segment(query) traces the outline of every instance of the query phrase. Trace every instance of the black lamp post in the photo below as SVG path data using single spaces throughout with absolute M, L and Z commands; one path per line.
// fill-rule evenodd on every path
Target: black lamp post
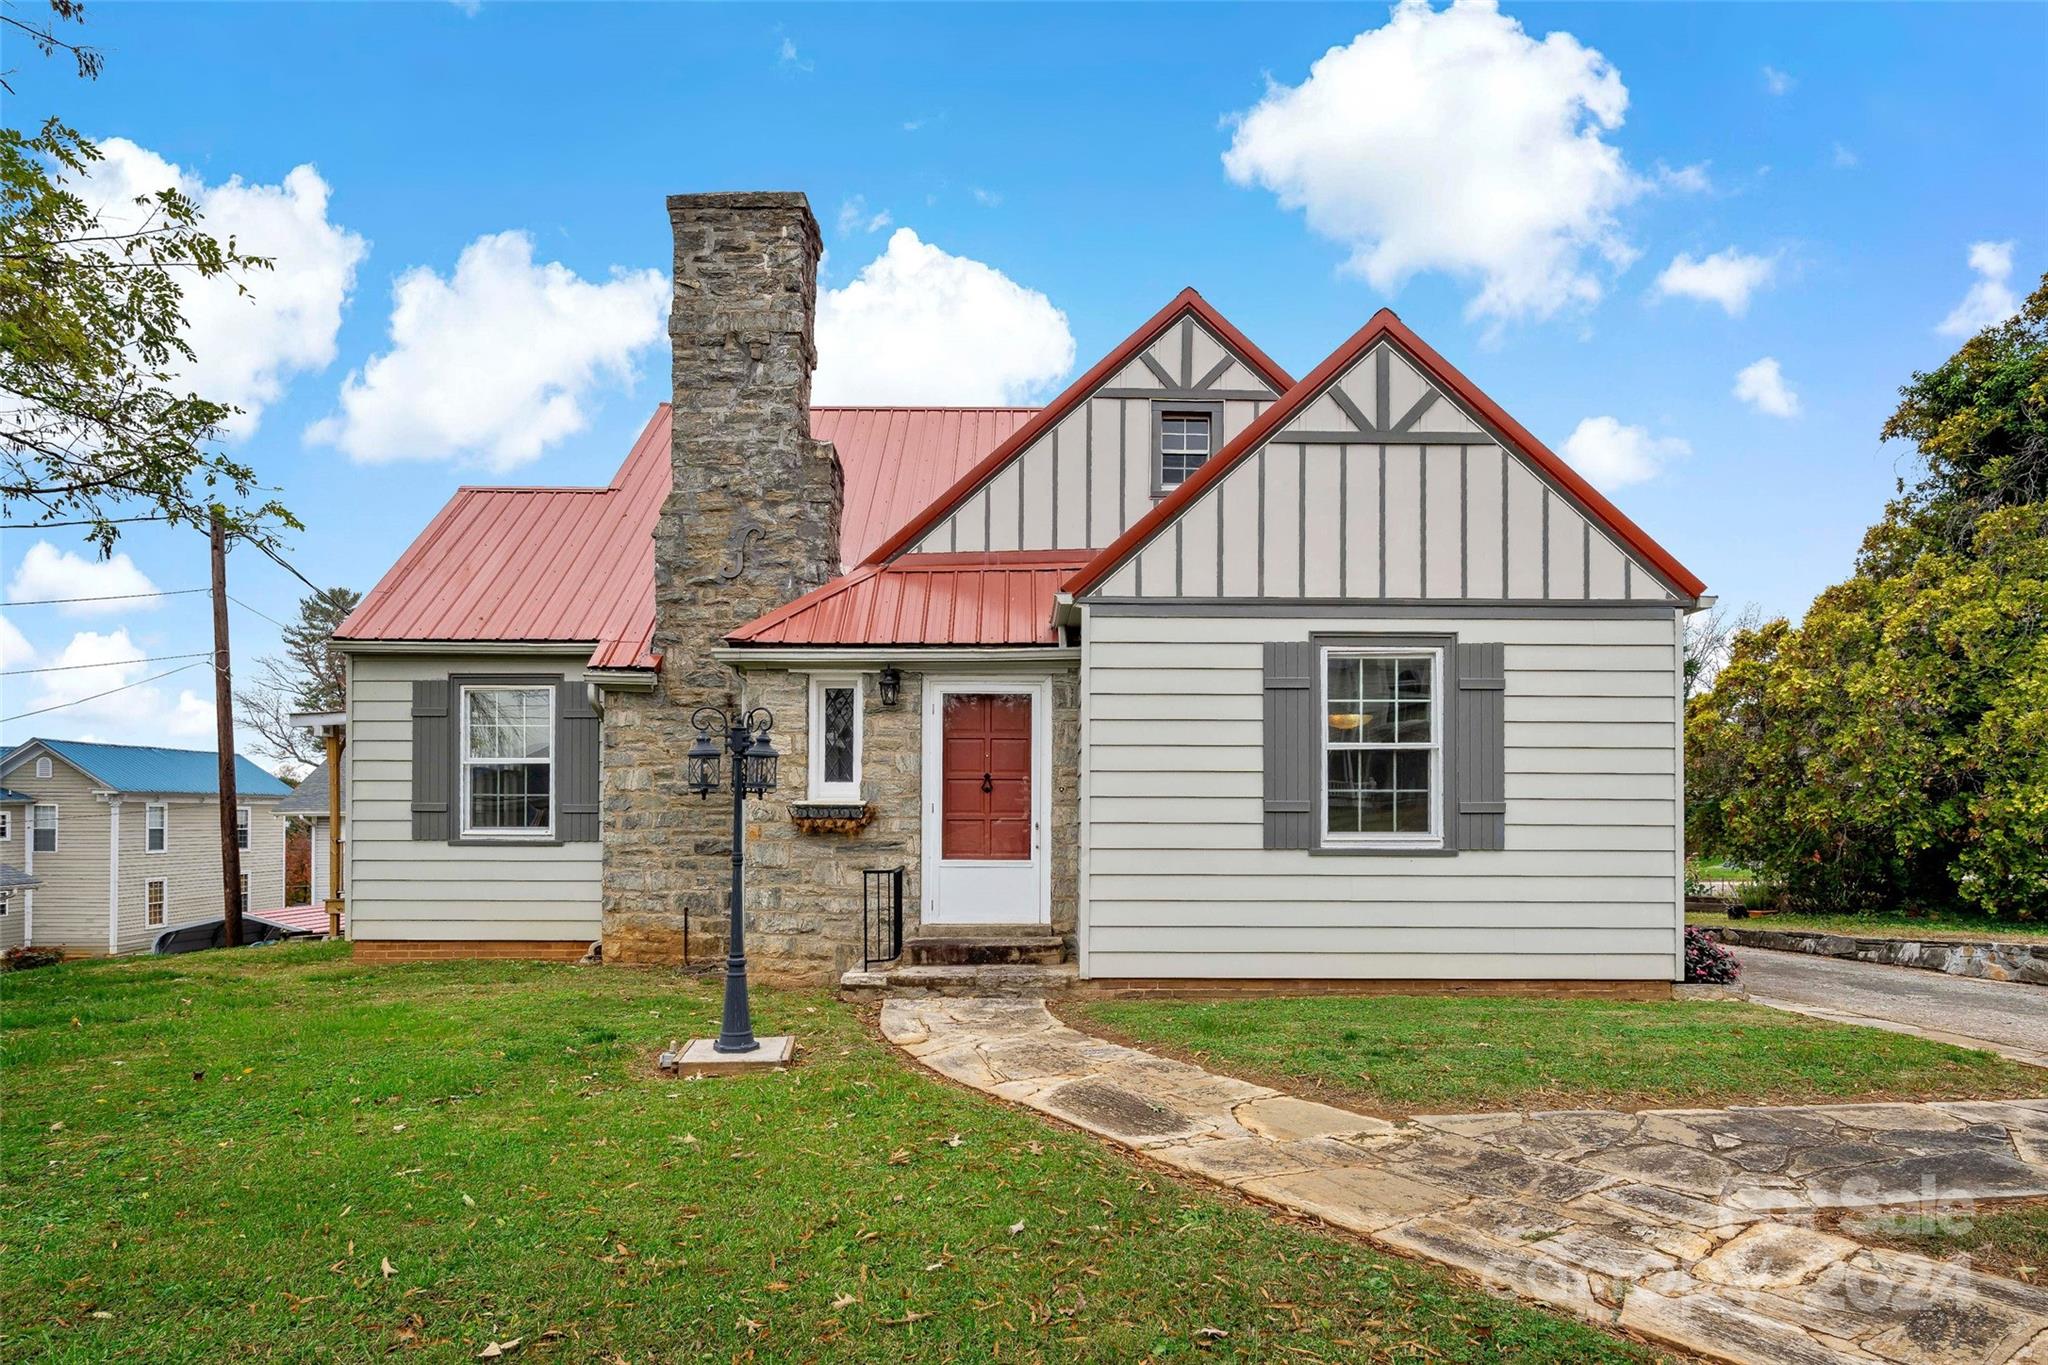
M 713 1046 L 718 1053 L 746 1053 L 761 1047 L 752 1033 L 744 946 L 743 903 L 744 798 L 765 795 L 777 786 L 779 755 L 769 739 L 774 717 L 766 708 L 727 713 L 707 705 L 692 714 L 697 736 L 685 758 L 685 777 L 700 800 L 719 788 L 720 753 L 714 735 L 723 740 L 733 759 L 731 786 L 733 801 L 729 939 L 721 1031 Z

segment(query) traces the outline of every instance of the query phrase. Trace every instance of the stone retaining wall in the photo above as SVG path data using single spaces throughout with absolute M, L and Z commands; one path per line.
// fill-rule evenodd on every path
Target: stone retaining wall
M 1713 926 L 1711 932 L 1728 944 L 1940 971 L 1959 976 L 2048 986 L 2048 944 L 2038 946 L 2014 942 L 1979 942 L 1956 940 L 1858 937 L 1814 931 L 1759 929 Z

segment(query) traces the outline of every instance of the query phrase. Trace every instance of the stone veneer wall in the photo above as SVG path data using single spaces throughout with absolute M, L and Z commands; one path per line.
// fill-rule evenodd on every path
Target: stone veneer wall
M 808 674 L 754 669 L 747 674 L 747 703 L 768 706 L 777 718 L 777 748 L 783 752 L 781 789 L 774 797 L 750 804 L 747 876 L 749 962 L 765 979 L 807 983 L 829 982 L 860 962 L 862 947 L 862 872 L 867 868 L 906 867 L 906 934 L 918 928 L 921 892 L 923 676 L 905 670 L 897 707 L 881 707 L 871 680 L 863 690 L 863 794 L 876 809 L 875 819 L 857 834 L 802 833 L 790 818 L 790 805 L 804 798 L 808 751 Z M 1079 718 L 1077 673 L 1060 672 L 1052 678 L 1052 926 L 1071 937 L 1076 927 L 1079 834 L 1078 805 Z M 692 919 L 692 957 L 697 957 L 698 920 Z
M 820 235 L 804 196 L 785 193 L 678 195 L 667 201 L 674 235 L 674 304 L 670 320 L 673 384 L 673 486 L 655 529 L 655 650 L 664 661 L 653 693 L 608 695 L 603 725 L 603 939 L 607 961 L 672 963 L 681 960 L 687 921 L 692 957 L 715 955 L 722 940 L 729 870 L 729 807 L 717 798 L 700 801 L 683 787 L 681 762 L 694 734 L 688 719 L 694 707 L 738 700 L 737 676 L 710 656 L 727 631 L 818 586 L 836 573 L 843 478 L 831 447 L 809 436 L 810 376 L 816 362 L 813 325 Z

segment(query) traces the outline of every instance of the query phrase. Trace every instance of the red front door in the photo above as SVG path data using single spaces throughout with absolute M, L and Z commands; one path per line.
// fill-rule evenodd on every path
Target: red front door
M 1032 856 L 1032 699 L 1029 695 L 948 693 L 942 701 L 942 857 L 949 860 L 1029 861 Z

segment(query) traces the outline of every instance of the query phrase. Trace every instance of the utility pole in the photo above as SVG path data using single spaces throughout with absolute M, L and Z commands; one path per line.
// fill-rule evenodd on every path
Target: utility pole
M 240 896 L 240 863 L 238 841 L 236 766 L 226 586 L 226 541 L 223 511 L 217 504 L 212 511 L 210 534 L 218 782 L 224 910 L 224 946 L 242 947 L 243 932 Z

